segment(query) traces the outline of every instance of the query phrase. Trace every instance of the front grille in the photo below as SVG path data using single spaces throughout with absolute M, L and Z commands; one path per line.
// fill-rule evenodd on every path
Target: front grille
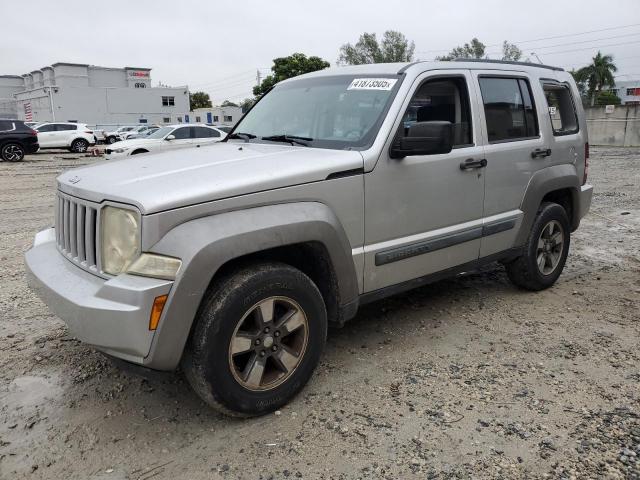
M 97 242 L 98 236 L 98 205 L 63 194 L 58 192 L 56 211 L 56 239 L 59 250 L 70 260 L 85 269 L 96 273 L 100 272 Z

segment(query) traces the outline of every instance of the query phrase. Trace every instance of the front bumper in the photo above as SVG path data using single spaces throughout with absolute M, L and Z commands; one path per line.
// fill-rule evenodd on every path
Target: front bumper
M 133 363 L 142 364 L 149 353 L 154 334 L 148 328 L 151 309 L 155 297 L 169 293 L 173 282 L 169 281 L 123 274 L 109 279 L 104 279 L 83 270 L 68 260 L 58 251 L 55 241 L 55 230 L 51 228 L 37 234 L 33 246 L 25 255 L 25 260 L 29 284 L 52 311 L 66 323 L 71 333 L 80 340 L 110 355 Z

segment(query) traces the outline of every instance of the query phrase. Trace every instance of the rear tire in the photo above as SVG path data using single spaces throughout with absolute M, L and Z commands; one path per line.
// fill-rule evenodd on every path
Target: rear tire
M 0 150 L 0 156 L 4 161 L 13 162 L 18 162 L 23 160 L 25 155 L 25 151 L 23 147 L 18 143 L 6 143 Z
M 109 136 L 108 138 L 107 136 L 106 143 L 108 144 L 112 144 L 117 142 L 117 138 L 114 136 Z
M 553 285 L 561 274 L 565 264 L 570 244 L 570 226 L 567 214 L 564 208 L 557 203 L 545 202 L 540 206 L 521 256 L 504 266 L 511 282 L 521 288 L 534 291 L 546 289 Z
M 182 363 L 188 381 L 199 396 L 212 407 L 229 415 L 245 417 L 259 415 L 275 410 L 284 405 L 300 391 L 310 378 L 318 362 L 326 340 L 327 328 L 327 315 L 323 299 L 317 287 L 305 274 L 290 266 L 280 263 L 263 263 L 239 269 L 221 279 L 207 292 L 197 315 Z
M 87 140 L 83 139 L 77 139 L 73 141 L 71 145 L 70 150 L 75 153 L 85 153 L 87 150 L 89 146 L 89 142 Z

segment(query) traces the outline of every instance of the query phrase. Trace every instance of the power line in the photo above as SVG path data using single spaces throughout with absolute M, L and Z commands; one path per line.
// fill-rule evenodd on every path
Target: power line
M 583 48 L 552 52 L 544 52 L 544 55 L 552 55 L 565 53 L 569 53 L 579 51 L 598 49 L 598 50 L 611 47 L 626 45 L 636 44 L 640 43 L 640 39 L 635 41 L 618 43 L 614 44 L 595 46 Z
M 600 41 L 609 40 L 626 37 L 640 35 L 640 31 L 636 33 L 628 34 L 616 36 L 581 41 L 575 42 L 568 42 L 554 45 L 542 46 L 535 46 L 527 47 L 527 49 L 534 49 L 537 51 L 544 49 L 551 48 L 555 48 L 564 46 L 573 45 L 583 44 Z M 487 52 L 487 54 L 494 54 L 503 53 L 500 51 L 495 51 L 491 52 Z
M 600 32 L 633 27 L 640 26 L 640 23 L 618 26 L 617 26 L 594 30 L 579 32 L 570 34 L 566 34 L 527 40 L 512 42 L 516 45 L 533 42 L 561 38 L 584 35 L 592 33 L 596 33 Z M 448 52 L 452 49 L 439 49 L 437 50 L 430 50 L 418 51 L 415 53 L 431 53 Z M 485 45 L 485 48 L 490 48 L 503 45 L 499 43 L 497 44 Z

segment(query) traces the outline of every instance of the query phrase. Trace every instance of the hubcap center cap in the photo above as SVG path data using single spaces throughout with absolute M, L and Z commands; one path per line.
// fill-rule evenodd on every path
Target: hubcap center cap
M 265 348 L 269 348 L 273 345 L 274 341 L 274 338 L 271 336 L 266 336 L 263 341 Z

